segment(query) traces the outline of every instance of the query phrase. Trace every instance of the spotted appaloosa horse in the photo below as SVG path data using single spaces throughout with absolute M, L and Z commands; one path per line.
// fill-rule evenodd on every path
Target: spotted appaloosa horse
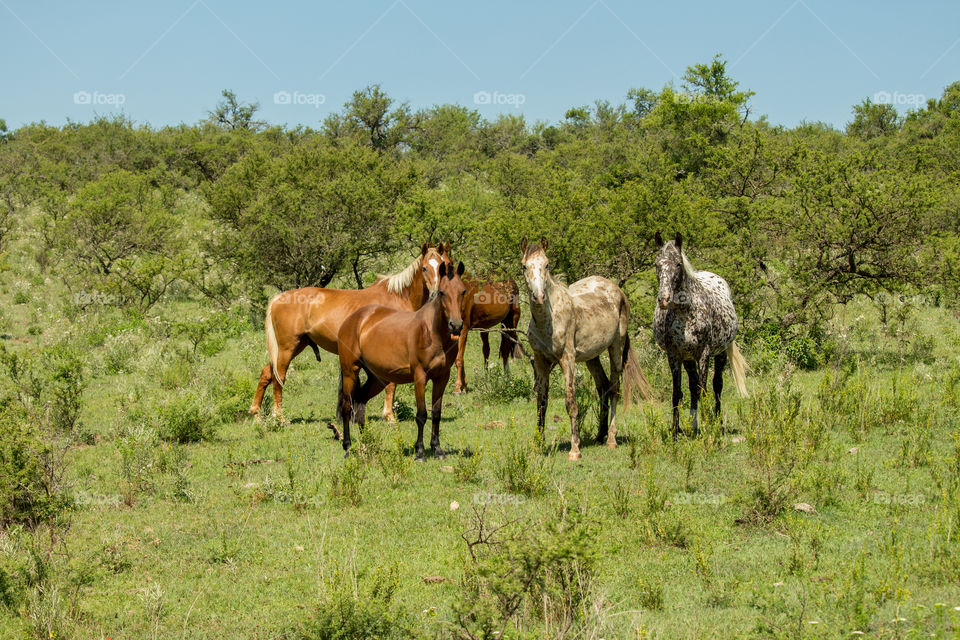
M 681 387 L 681 365 L 686 369 L 691 397 L 690 406 L 691 425 L 695 433 L 697 429 L 697 407 L 700 396 L 705 394 L 710 357 L 715 359 L 713 382 L 716 415 L 720 415 L 723 368 L 729 359 L 737 389 L 741 396 L 746 396 L 745 375 L 746 364 L 734 340 L 737 332 L 738 322 L 729 286 L 725 280 L 714 273 L 694 270 L 682 250 L 682 235 L 677 232 L 675 240 L 665 243 L 658 231 L 654 237 L 659 251 L 655 262 L 658 280 L 658 293 L 653 326 L 655 340 L 667 353 L 673 384 L 673 430 L 675 437 L 679 432 L 679 405 L 683 395 Z
M 538 411 L 538 427 L 542 434 L 545 424 L 550 372 L 557 363 L 561 366 L 565 382 L 566 407 L 571 423 L 571 445 L 569 460 L 580 459 L 577 403 L 575 394 L 576 362 L 584 361 L 594 379 L 600 400 L 600 420 L 597 439 L 611 448 L 616 448 L 616 405 L 621 393 L 621 373 L 624 383 L 625 405 L 629 405 L 636 390 L 649 399 L 649 386 L 639 367 L 628 337 L 629 304 L 625 294 L 616 284 L 602 277 L 594 276 L 577 281 L 568 287 L 550 274 L 546 239 L 541 237 L 539 244 L 528 244 L 525 237 L 521 244 L 523 273 L 530 293 L 531 318 L 528 333 L 533 355 Z M 599 357 L 605 352 L 609 355 L 611 372 L 608 380 Z

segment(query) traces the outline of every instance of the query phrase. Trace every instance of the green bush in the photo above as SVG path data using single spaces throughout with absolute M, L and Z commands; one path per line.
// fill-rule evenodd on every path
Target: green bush
M 25 413 L 4 406 L 0 411 L 0 529 L 17 523 L 32 527 L 44 523 L 53 524 L 72 506 L 73 500 L 60 483 L 63 469 L 61 458 L 55 444 L 48 443 Z
M 506 375 L 500 368 L 488 370 L 474 379 L 474 389 L 480 398 L 489 403 L 506 403 L 517 399 L 526 400 L 531 399 L 533 391 L 531 382 L 526 376 Z
M 416 618 L 396 602 L 396 593 L 399 587 L 399 569 L 395 563 L 385 568 L 379 566 L 370 574 L 348 575 L 342 570 L 333 570 L 333 577 L 326 580 L 322 590 L 322 601 L 315 606 L 311 613 L 285 636 L 291 640 L 355 640 L 359 639 L 398 640 L 418 638 Z
M 537 439 L 527 441 L 515 440 L 507 444 L 497 462 L 496 475 L 508 492 L 530 496 L 542 494 L 547 487 L 551 476 L 550 458 L 544 455 Z

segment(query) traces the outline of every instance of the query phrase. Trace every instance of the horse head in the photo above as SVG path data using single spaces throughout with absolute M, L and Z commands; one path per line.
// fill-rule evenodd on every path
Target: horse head
M 459 338 L 464 326 L 463 316 L 461 311 L 466 290 L 461 278 L 465 270 L 463 262 L 459 263 L 456 268 L 446 262 L 442 262 L 438 269 L 439 278 L 437 291 L 434 296 L 439 305 L 441 312 L 446 319 L 450 334 L 453 339 Z
M 685 290 L 685 280 L 688 271 L 685 258 L 682 251 L 682 235 L 678 232 L 673 240 L 665 243 L 659 231 L 655 235 L 655 243 L 659 250 L 655 261 L 658 283 L 657 303 L 661 309 L 666 309 L 690 306 L 689 297 Z
M 546 254 L 548 245 L 545 237 L 541 236 L 539 244 L 535 243 L 529 244 L 525 236 L 521 242 L 521 250 L 523 254 L 521 262 L 524 269 L 524 276 L 531 295 L 531 299 L 538 304 L 543 304 L 545 297 L 547 284 L 549 277 L 549 260 Z
M 439 267 L 444 264 L 447 264 L 449 269 L 453 267 L 453 263 L 450 257 L 450 243 L 436 245 L 436 247 L 431 243 L 424 242 L 421 247 L 421 255 L 420 264 L 421 276 L 430 295 L 436 294 L 440 280 Z

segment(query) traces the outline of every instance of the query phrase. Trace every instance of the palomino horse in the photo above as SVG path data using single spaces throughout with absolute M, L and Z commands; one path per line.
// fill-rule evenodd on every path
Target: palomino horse
M 464 299 L 464 306 L 462 313 L 464 320 L 464 329 L 460 335 L 456 364 L 457 368 L 457 377 L 454 393 L 464 393 L 467 388 L 464 365 L 467 337 L 469 329 L 488 329 L 502 324 L 505 329 L 501 335 L 499 353 L 506 374 L 509 375 L 509 358 L 520 356 L 521 350 L 515 329 L 518 325 L 521 312 L 519 302 L 519 290 L 515 281 L 485 282 L 466 276 L 462 279 L 467 289 Z M 490 352 L 489 337 L 487 331 L 481 331 L 482 351 L 485 370 L 487 368 Z
M 723 368 L 729 359 L 737 389 L 741 396 L 746 396 L 745 375 L 746 364 L 734 340 L 737 332 L 738 321 L 727 281 L 714 273 L 694 270 L 682 250 L 682 235 L 677 233 L 674 241 L 665 243 L 658 231 L 654 237 L 659 251 L 655 262 L 658 281 L 658 293 L 653 326 L 655 340 L 667 353 L 673 384 L 673 431 L 675 438 L 679 431 L 679 405 L 683 395 L 681 385 L 681 365 L 686 369 L 691 397 L 690 406 L 691 428 L 697 432 L 697 407 L 700 396 L 705 394 L 710 357 L 715 359 L 713 382 L 716 414 L 720 416 Z
M 308 346 L 312 348 L 318 361 L 321 357 L 318 347 L 336 355 L 338 349 L 337 334 L 343 321 L 352 313 L 363 306 L 374 304 L 411 311 L 421 308 L 436 289 L 439 266 L 447 261 L 448 245 L 434 248 L 432 244 L 424 243 L 419 256 L 404 270 L 393 275 L 381 277 L 375 284 L 360 290 L 345 290 L 310 287 L 285 291 L 273 297 L 267 306 L 265 328 L 269 357 L 269 362 L 262 370 L 256 393 L 249 411 L 253 415 L 258 416 L 266 387 L 274 382 L 273 414 L 282 419 L 282 389 L 290 361 Z M 387 388 L 383 412 L 384 420 L 393 420 L 393 402 L 394 386 Z
M 365 420 L 365 404 L 388 384 L 414 383 L 417 407 L 416 419 L 418 432 L 415 448 L 417 460 L 424 460 L 423 433 L 426 420 L 425 385 L 432 380 L 432 427 L 431 446 L 436 457 L 444 457 L 439 440 L 442 399 L 457 352 L 457 339 L 463 327 L 461 307 L 466 289 L 460 277 L 464 270 L 462 261 L 455 270 L 444 262 L 439 265 L 439 286 L 428 302 L 416 312 L 402 311 L 375 305 L 363 307 L 348 317 L 341 326 L 338 336 L 342 383 L 340 398 L 343 427 L 343 447 L 349 456 L 351 420 L 362 426 Z M 366 382 L 358 389 L 358 374 L 362 368 L 366 374 Z
M 625 294 L 616 284 L 602 277 L 593 276 L 578 281 L 568 287 L 550 275 L 546 239 L 542 236 L 539 244 L 528 244 L 525 237 L 521 242 L 522 263 L 530 297 L 531 318 L 528 331 L 532 349 L 538 410 L 538 427 L 542 434 L 545 424 L 550 372 L 558 362 L 564 374 L 566 405 L 571 424 L 571 439 L 570 460 L 580 459 L 577 401 L 575 396 L 576 362 L 584 361 L 594 379 L 600 400 L 599 442 L 606 441 L 608 447 L 616 448 L 616 405 L 620 395 L 621 374 L 624 379 L 625 405 L 631 404 L 634 391 L 639 391 L 644 398 L 649 398 L 649 385 L 642 373 L 630 345 L 628 333 L 629 304 Z M 611 368 L 610 379 L 605 374 L 600 357 L 603 352 L 608 352 Z

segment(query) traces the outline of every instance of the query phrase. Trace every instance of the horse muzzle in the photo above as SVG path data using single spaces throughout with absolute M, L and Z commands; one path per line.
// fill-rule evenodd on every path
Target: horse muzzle
M 461 321 L 449 321 L 448 325 L 450 332 L 452 338 L 457 339 L 459 338 L 462 332 L 464 323 Z

